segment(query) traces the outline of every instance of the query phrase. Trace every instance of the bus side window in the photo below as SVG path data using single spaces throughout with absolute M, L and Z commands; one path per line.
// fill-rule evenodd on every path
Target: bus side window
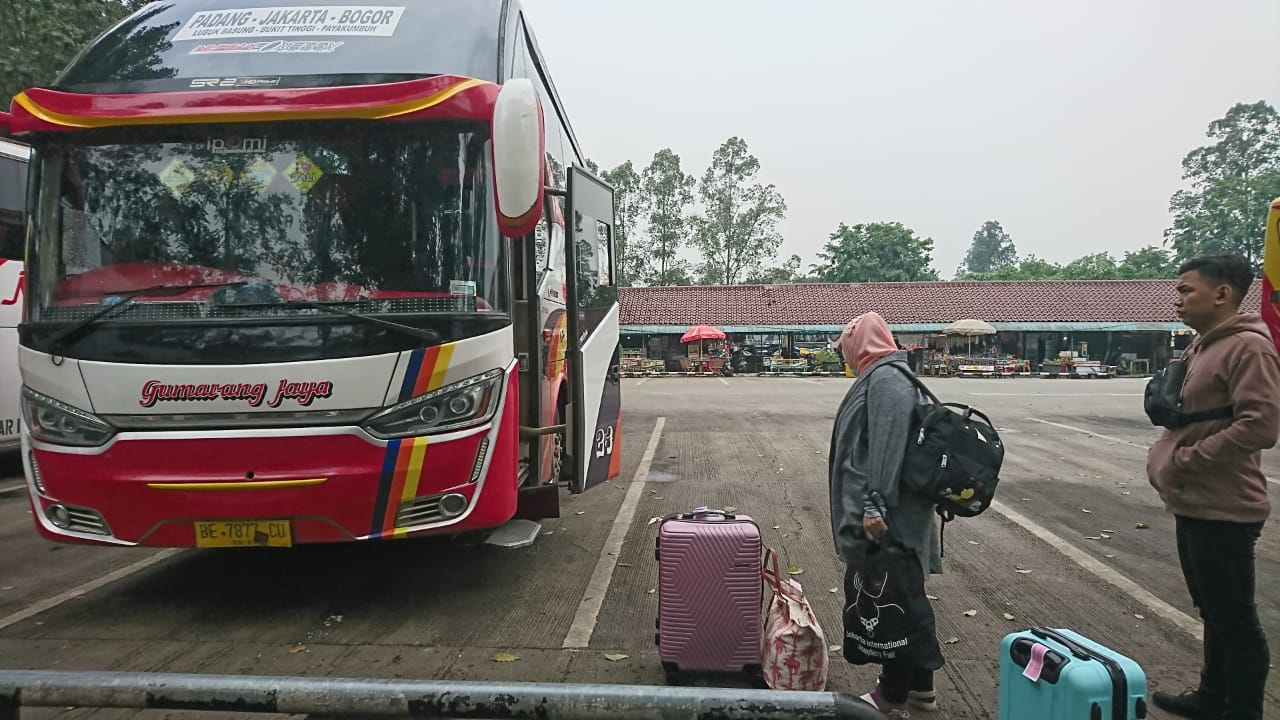
M 0 156 L 0 260 L 21 261 L 23 257 L 25 226 L 24 207 L 27 163 L 4 156 Z

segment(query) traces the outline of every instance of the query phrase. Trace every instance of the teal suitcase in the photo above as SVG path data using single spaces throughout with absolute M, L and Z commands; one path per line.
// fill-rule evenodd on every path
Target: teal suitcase
M 1006 636 L 1001 643 L 999 693 L 999 720 L 1141 720 L 1147 716 L 1147 685 L 1145 673 L 1135 661 L 1072 631 L 1060 629 L 1034 628 Z

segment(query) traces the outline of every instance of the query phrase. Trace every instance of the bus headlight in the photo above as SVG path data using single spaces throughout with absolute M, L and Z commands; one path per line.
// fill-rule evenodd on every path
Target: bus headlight
M 107 442 L 115 433 L 115 429 L 94 415 L 24 387 L 21 398 L 21 409 L 24 421 L 32 436 L 39 441 L 60 445 L 91 447 L 99 446 Z
M 363 427 L 371 434 L 384 439 L 414 436 L 450 431 L 485 423 L 491 419 L 496 411 L 503 374 L 502 370 L 497 369 L 475 376 L 446 387 L 417 396 L 381 412 L 368 420 Z

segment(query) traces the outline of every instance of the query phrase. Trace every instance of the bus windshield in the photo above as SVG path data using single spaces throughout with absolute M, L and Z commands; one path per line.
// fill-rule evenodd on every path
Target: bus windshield
M 236 283 L 235 287 L 197 289 L 188 294 L 138 295 L 126 316 L 129 321 L 201 319 L 232 311 L 238 317 L 278 312 L 290 302 L 340 301 L 370 312 L 409 314 L 501 312 L 497 275 L 501 245 L 493 218 L 485 136 L 480 128 L 451 124 L 336 124 L 320 126 L 229 126 L 177 129 L 160 136 L 146 128 L 58 137 L 40 148 L 41 182 L 35 262 L 30 291 L 32 322 L 75 322 L 118 295 L 157 285 Z

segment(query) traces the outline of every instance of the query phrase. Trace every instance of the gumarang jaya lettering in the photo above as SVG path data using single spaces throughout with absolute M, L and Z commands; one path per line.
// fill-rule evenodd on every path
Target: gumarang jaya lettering
M 268 393 L 267 383 L 230 383 L 170 384 L 152 380 L 143 385 L 139 402 L 142 407 L 150 408 L 160 402 L 225 400 L 230 401 L 247 401 L 251 407 L 261 407 Z M 313 382 L 309 381 L 293 382 L 282 378 L 277 386 L 275 394 L 271 401 L 266 403 L 267 407 L 278 408 L 287 400 L 292 399 L 302 406 L 309 406 L 317 399 L 331 398 L 334 384 L 330 381 Z

